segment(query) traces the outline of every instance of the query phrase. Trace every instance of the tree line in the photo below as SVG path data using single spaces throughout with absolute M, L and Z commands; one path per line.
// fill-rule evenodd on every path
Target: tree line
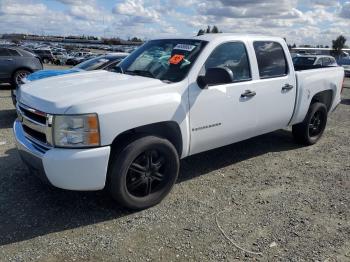
M 198 31 L 197 36 L 203 35 L 207 33 L 222 33 L 222 31 L 219 31 L 218 27 L 214 25 L 213 27 L 212 27 L 208 25 L 207 29 L 201 29 Z

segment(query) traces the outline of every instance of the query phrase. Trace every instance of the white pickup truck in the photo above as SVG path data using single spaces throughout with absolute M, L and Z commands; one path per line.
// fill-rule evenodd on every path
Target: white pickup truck
M 344 74 L 342 67 L 321 68 L 296 72 L 284 39 L 273 37 L 221 34 L 207 35 L 189 38 L 151 40 L 140 47 L 115 68 L 115 72 L 99 71 L 84 72 L 44 79 L 23 85 L 19 91 L 17 104 L 18 118 L 14 124 L 14 131 L 20 155 L 29 168 L 55 187 L 71 190 L 100 190 L 106 187 L 117 202 L 126 207 L 137 209 L 147 208 L 160 202 L 170 191 L 177 179 L 181 158 L 291 126 L 296 140 L 307 145 L 314 144 L 321 136 L 325 128 L 328 114 L 333 111 L 341 100 L 341 90 Z

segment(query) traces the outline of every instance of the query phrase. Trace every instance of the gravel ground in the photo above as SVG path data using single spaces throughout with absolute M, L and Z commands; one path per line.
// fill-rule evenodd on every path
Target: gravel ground
M 191 157 L 183 160 L 179 181 L 169 196 L 158 206 L 139 212 L 131 212 L 115 205 L 105 192 L 71 192 L 47 187 L 29 173 L 20 160 L 15 148 L 11 125 L 16 116 L 11 102 L 9 89 L 4 85 L 0 90 L 0 261 L 54 261 L 73 260 L 82 261 L 284 261 L 350 261 L 350 89 L 344 89 L 342 103 L 331 116 L 324 136 L 316 146 L 302 147 L 294 143 L 289 129 L 279 131 Z M 240 250 L 227 240 L 220 231 L 217 222 L 229 238 L 244 249 L 262 253 L 262 255 L 249 254 Z

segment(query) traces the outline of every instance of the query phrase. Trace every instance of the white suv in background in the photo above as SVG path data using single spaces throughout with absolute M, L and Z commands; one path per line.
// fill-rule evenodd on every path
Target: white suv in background
M 330 56 L 322 55 L 303 55 L 301 56 L 297 56 L 293 58 L 293 64 L 296 66 L 318 66 L 323 67 L 334 66 L 338 66 L 338 65 L 334 57 Z

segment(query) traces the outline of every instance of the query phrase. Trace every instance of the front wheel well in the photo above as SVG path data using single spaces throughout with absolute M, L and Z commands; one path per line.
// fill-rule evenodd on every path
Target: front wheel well
M 119 151 L 133 140 L 139 137 L 146 135 L 150 135 L 162 137 L 170 141 L 175 147 L 180 157 L 182 154 L 183 147 L 182 136 L 181 131 L 179 126 L 176 122 L 172 121 L 165 121 L 156 123 L 133 128 L 124 132 L 120 134 L 113 140 L 112 145 L 112 151 Z
M 314 95 L 311 101 L 311 104 L 318 102 L 325 104 L 326 108 L 327 108 L 327 112 L 329 112 L 332 104 L 333 98 L 333 91 L 331 90 L 326 90 L 321 92 L 320 92 Z

